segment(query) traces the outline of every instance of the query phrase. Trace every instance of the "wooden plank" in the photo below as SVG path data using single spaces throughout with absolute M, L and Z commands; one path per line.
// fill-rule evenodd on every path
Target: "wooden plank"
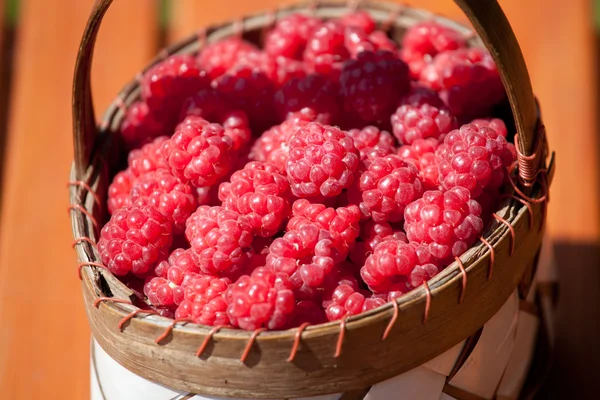
M 7 148 L 0 234 L 0 375 L 1 397 L 9 399 L 32 398 L 89 399 L 89 331 L 81 298 L 81 288 L 76 271 L 75 256 L 70 248 L 71 238 L 69 219 L 66 212 L 68 196 L 65 186 L 72 158 L 71 126 L 71 84 L 76 51 L 83 28 L 92 4 L 92 0 L 24 0 L 22 4 L 15 61 L 15 76 Z M 105 107 L 118 90 L 155 53 L 155 8 L 146 0 L 117 1 L 108 14 L 98 42 L 93 80 L 98 109 Z

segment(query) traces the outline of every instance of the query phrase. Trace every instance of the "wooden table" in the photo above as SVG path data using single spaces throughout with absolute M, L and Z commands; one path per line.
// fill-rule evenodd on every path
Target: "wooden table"
M 71 80 L 76 50 L 92 0 L 23 0 L 13 53 L 13 67 L 0 220 L 0 399 L 38 398 L 83 399 L 89 397 L 89 332 L 83 309 L 71 241 L 65 184 L 72 157 L 70 103 Z M 598 385 L 592 372 L 599 369 L 596 339 L 599 332 L 597 319 L 585 317 L 598 306 L 600 294 L 597 250 L 599 210 L 596 108 L 595 40 L 590 0 L 571 0 L 568 5 L 562 0 L 500 0 L 513 25 L 527 59 L 535 90 L 542 104 L 551 147 L 558 151 L 558 168 L 553 188 L 548 228 L 557 245 L 563 286 L 556 368 L 550 389 L 557 397 L 576 387 Z M 98 42 L 93 70 L 96 110 L 103 110 L 123 83 L 129 80 L 155 53 L 165 33 L 159 30 L 156 3 L 145 0 L 119 0 L 109 11 Z M 166 34 L 169 40 L 185 36 L 202 24 L 277 5 L 275 0 L 204 2 L 197 0 L 175 0 Z M 422 0 L 413 2 L 455 17 L 463 18 L 449 0 Z

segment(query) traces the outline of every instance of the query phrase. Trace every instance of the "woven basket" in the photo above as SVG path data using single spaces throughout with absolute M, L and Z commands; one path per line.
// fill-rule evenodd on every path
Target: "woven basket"
M 524 300 L 529 293 L 542 240 L 548 188 L 554 169 L 553 158 L 546 167 L 547 150 L 544 132 L 520 49 L 504 15 L 495 0 L 454 0 L 468 16 L 480 37 L 464 26 L 427 12 L 392 3 L 366 2 L 358 4 L 316 3 L 286 7 L 275 12 L 259 14 L 231 23 L 212 26 L 164 51 L 148 68 L 171 54 L 196 53 L 205 44 L 239 33 L 249 40 L 258 42 L 264 29 L 291 12 L 306 12 L 324 18 L 337 17 L 357 7 L 368 11 L 380 26 L 386 28 L 392 38 L 399 40 L 406 28 L 418 22 L 432 18 L 463 33 L 471 45 L 486 45 L 498 65 L 511 106 L 518 134 L 518 176 L 514 177 L 515 195 L 505 201 L 477 244 L 430 281 L 393 302 L 345 320 L 283 331 L 247 331 L 214 328 L 168 319 L 133 306 L 135 294 L 103 267 L 95 247 L 101 225 L 107 218 L 105 203 L 108 183 L 125 157 L 119 138 L 119 129 L 124 117 L 124 110 L 140 96 L 138 81 L 128 84 L 109 107 L 98 126 L 95 121 L 90 85 L 90 70 L 94 43 L 102 18 L 112 0 L 98 0 L 83 35 L 75 72 L 73 105 L 75 160 L 71 175 L 70 195 L 72 223 L 87 314 L 94 337 L 110 357 L 137 375 L 180 391 L 228 397 L 263 398 L 293 398 L 335 393 L 359 394 L 357 398 L 363 398 L 366 388 L 415 368 L 467 340 L 460 354 L 467 356 L 477 342 L 477 332 L 515 295 Z M 466 360 L 458 357 L 457 366 Z

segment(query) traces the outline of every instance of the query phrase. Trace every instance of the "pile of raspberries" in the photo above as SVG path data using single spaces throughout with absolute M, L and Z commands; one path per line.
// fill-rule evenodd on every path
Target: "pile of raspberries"
M 129 107 L 121 127 L 122 139 L 129 151 L 127 168 L 115 175 L 108 192 L 108 208 L 112 216 L 101 231 L 98 249 L 105 267 L 130 285 L 143 288 L 143 302 L 163 315 L 207 325 L 225 325 L 247 330 L 281 329 L 342 319 L 380 306 L 423 284 L 475 243 L 495 208 L 515 156 L 514 146 L 507 142 L 507 126 L 491 112 L 506 96 L 492 57 L 483 49 L 469 47 L 460 33 L 434 22 L 423 22 L 409 29 L 398 47 L 365 11 L 357 11 L 336 20 L 323 21 L 300 13 L 280 19 L 265 37 L 262 49 L 236 36 L 207 45 L 198 55 L 173 55 L 143 74 L 140 100 Z

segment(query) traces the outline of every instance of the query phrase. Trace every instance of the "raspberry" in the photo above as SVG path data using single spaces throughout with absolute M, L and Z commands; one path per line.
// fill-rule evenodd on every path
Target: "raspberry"
M 467 189 L 460 187 L 455 187 L 444 192 L 440 191 L 428 191 L 424 193 L 422 198 L 415 201 L 408 206 L 405 211 L 405 228 L 409 241 L 427 245 L 430 253 L 439 260 L 450 261 L 452 257 L 462 255 L 474 242 L 479 236 L 483 228 L 481 216 L 482 209 L 479 203 L 471 198 Z
M 198 57 L 198 62 L 207 72 L 212 80 L 222 75 L 228 70 L 235 66 L 240 60 L 250 54 L 256 54 L 260 50 L 250 43 L 245 41 L 238 37 L 230 37 L 207 45 L 200 53 Z
M 453 131 L 448 134 L 436 152 L 440 175 L 440 184 L 447 189 L 458 186 L 463 187 L 469 190 L 473 198 L 477 198 L 484 189 L 498 189 L 504 181 L 506 170 L 514 160 L 514 146 L 508 142 L 493 129 L 484 127 L 480 128 L 474 125 L 467 124 L 458 129 Z
M 230 278 L 212 276 L 210 275 L 194 274 L 183 286 L 184 297 L 176 311 L 175 317 L 179 319 L 186 318 L 192 319 L 195 323 L 212 326 L 223 325 L 229 325 L 230 321 L 227 315 L 227 303 L 225 299 L 225 293 L 231 284 Z
M 233 100 L 236 106 L 245 111 L 250 118 L 251 123 L 255 126 L 260 127 L 271 126 L 274 119 L 272 114 L 275 86 L 267 71 L 243 63 L 232 68 L 212 82 L 213 88 L 222 93 Z
M 401 101 L 400 105 L 409 105 L 415 107 L 419 107 L 424 104 L 428 104 L 439 109 L 444 107 L 444 103 L 436 92 L 429 88 L 418 84 L 411 81 L 411 87 L 410 91 Z
M 142 98 L 146 101 L 151 112 L 156 113 L 160 116 L 161 120 L 170 120 L 172 125 L 176 122 L 173 118 L 177 118 L 177 112 L 185 99 L 201 89 L 208 88 L 210 84 L 210 80 L 205 72 L 199 68 L 195 59 L 190 55 L 174 55 L 161 62 L 150 69 L 144 74 L 141 83 Z
M 277 21 L 275 26 L 266 36 L 264 47 L 266 53 L 275 56 L 281 56 L 296 60 L 301 60 L 305 48 L 308 40 L 312 33 L 322 22 L 318 19 L 298 13 L 294 13 Z
M 108 197 L 107 202 L 109 213 L 113 214 L 118 210 L 124 207 L 131 205 L 130 193 L 135 179 L 132 175 L 130 169 L 119 172 L 113 179 L 108 189 Z
M 192 186 L 201 187 L 215 184 L 230 171 L 232 162 L 230 151 L 233 145 L 231 139 L 225 135 L 224 129 L 219 125 L 209 123 L 200 117 L 190 116 L 178 125 L 172 138 L 163 144 L 162 150 L 174 175 L 184 182 L 189 182 Z
M 341 17 L 339 21 L 343 25 L 347 27 L 354 27 L 362 29 L 365 33 L 370 34 L 375 30 L 375 22 L 372 18 L 368 12 L 360 10 L 349 13 Z
M 297 303 L 291 322 L 289 326 L 292 327 L 297 327 L 304 323 L 308 323 L 312 325 L 323 323 L 327 321 L 324 311 L 321 305 L 311 300 L 302 300 Z
M 148 280 L 144 286 L 144 293 L 152 305 L 163 307 L 172 307 L 180 304 L 184 296 L 183 288 L 191 278 L 201 271 L 193 257 L 191 250 L 184 250 L 180 248 L 173 251 L 169 257 L 168 261 L 162 261 L 156 267 L 155 272 L 157 276 Z
M 367 123 L 380 123 L 389 121 L 389 117 L 395 109 L 400 100 L 409 90 L 408 70 L 405 63 L 396 58 L 394 54 L 388 51 L 380 51 L 374 52 L 364 51 L 359 54 L 355 60 L 345 62 L 340 77 L 341 91 L 346 111 Z
M 342 66 L 342 62 L 348 59 L 350 55 L 345 45 L 345 39 L 344 26 L 338 22 L 334 21 L 329 21 L 324 23 L 314 30 L 308 40 L 304 54 L 304 59 L 312 72 L 320 73 L 329 77 L 334 81 L 336 81 Z
M 295 132 L 298 126 L 308 124 L 297 114 L 278 125 L 276 125 L 263 133 L 256 141 L 251 149 L 249 157 L 251 160 L 271 163 L 279 168 L 283 173 L 285 170 L 285 165 L 289 156 L 289 149 L 288 142 Z
M 278 172 L 278 168 L 274 165 L 255 161 L 247 164 L 244 168 L 233 173 L 229 182 L 222 183 L 219 188 L 219 198 L 226 208 L 239 213 L 241 223 L 250 227 L 255 234 L 264 237 L 269 237 L 278 232 L 284 223 L 290 211 L 290 188 L 286 177 Z
M 440 272 L 440 269 L 435 265 L 431 263 L 422 265 L 418 265 L 413 269 L 408 278 L 409 284 L 414 288 L 421 286 L 425 282 L 432 278 Z
M 332 292 L 328 300 L 324 301 L 323 305 L 326 311 L 326 316 L 329 321 L 333 321 L 342 319 L 348 316 L 355 315 L 379 307 L 387 302 L 383 299 L 375 297 L 369 297 L 371 293 L 365 290 L 359 290 L 345 283 L 336 287 Z
M 125 143 L 128 148 L 137 148 L 151 141 L 155 138 L 169 132 L 166 124 L 158 120 L 156 115 L 150 111 L 146 102 L 140 101 L 134 103 L 127 109 L 124 120 L 121 127 L 121 134 Z
M 207 89 L 199 92 L 185 101 L 182 107 L 181 114 L 183 118 L 190 115 L 198 116 L 208 121 L 222 125 L 224 129 L 225 135 L 231 138 L 233 143 L 232 150 L 237 151 L 245 147 L 250 141 L 252 133 L 250 129 L 248 118 L 245 112 L 231 107 L 231 102 L 227 97 L 213 89 Z
M 398 155 L 404 159 L 405 161 L 413 163 L 419 171 L 419 176 L 423 184 L 425 190 L 433 190 L 438 188 L 439 184 L 439 174 L 437 160 L 435 153 L 440 143 L 435 139 L 429 138 L 427 139 L 417 139 L 410 145 L 403 145 L 398 151 Z
M 348 135 L 353 141 L 355 146 L 359 152 L 361 160 L 387 155 L 395 152 L 395 140 L 389 132 L 380 130 L 379 128 L 372 126 L 368 126 L 362 129 L 353 129 L 348 131 Z M 376 155 L 373 157 L 370 155 Z
M 140 177 L 147 173 L 163 169 L 169 169 L 168 165 L 162 152 L 163 143 L 170 139 L 166 136 L 161 136 L 156 138 L 151 142 L 138 149 L 132 150 L 128 155 L 128 166 L 131 173 L 134 177 Z
M 405 233 L 400 230 L 394 229 L 391 225 L 386 222 L 376 222 L 372 220 L 367 220 L 362 226 L 360 232 L 360 239 L 350 253 L 350 260 L 359 265 L 364 265 L 366 259 L 373 251 L 378 244 L 387 240 L 397 240 L 408 243 Z
M 360 53 L 365 51 L 374 52 L 372 51 L 383 50 L 393 52 L 397 52 L 396 44 L 390 39 L 387 36 L 383 31 L 377 31 L 369 34 L 359 27 L 347 27 L 345 31 L 345 45 L 353 59 Z
M 361 176 L 359 185 L 362 193 L 362 200 L 360 207 L 364 214 L 370 215 L 375 222 L 395 222 L 402 221 L 404 217 L 404 208 L 414 200 L 420 197 L 423 191 L 417 168 L 413 164 L 403 161 L 398 155 L 389 155 L 375 159 L 369 166 L 367 170 Z
M 282 86 L 290 80 L 294 78 L 302 78 L 306 77 L 308 73 L 306 64 L 305 62 L 291 59 L 280 56 L 275 58 L 275 74 L 274 79 L 278 86 L 278 87 Z
M 408 29 L 403 38 L 401 56 L 410 66 L 412 76 L 418 78 L 419 74 L 423 68 L 434 56 L 443 51 L 459 49 L 466 47 L 466 42 L 460 33 L 453 29 L 442 25 L 434 21 L 427 21 L 415 25 Z
M 365 264 L 361 269 L 361 277 L 371 290 L 377 293 L 386 293 L 393 289 L 394 286 L 407 277 L 420 262 L 414 247 L 400 240 L 388 240 L 379 243 L 365 262 Z
M 330 255 L 335 261 L 339 262 L 346 258 L 349 248 L 350 250 L 359 234 L 359 227 L 360 213 L 359 209 L 356 205 L 345 207 L 329 208 L 322 204 L 311 203 L 305 199 L 299 199 L 293 203 L 293 217 L 288 224 L 288 230 L 297 230 L 304 224 L 309 223 L 314 224 L 320 229 L 327 230 L 331 236 L 336 254 Z
M 445 135 L 452 130 L 457 128 L 457 123 L 456 118 L 449 113 L 449 111 L 443 108 L 437 108 L 428 104 L 424 104 L 420 106 L 401 105 L 391 117 L 391 123 L 395 137 L 403 144 L 412 144 L 415 140 L 431 138 L 442 140 Z
M 145 204 L 151 205 L 173 222 L 173 233 L 178 234 L 184 232 L 187 218 L 196 210 L 197 206 L 196 197 L 192 189 L 189 185 L 180 183 L 177 178 L 167 171 L 159 171 L 148 173 L 141 177 L 133 186 L 131 192 L 131 200 L 134 202 L 141 201 Z
M 506 138 L 508 133 L 507 128 L 503 120 L 496 118 L 487 118 L 483 119 L 475 119 L 469 123 L 476 126 L 479 128 L 485 127 L 490 128 L 494 130 L 501 136 Z
M 473 118 L 488 115 L 492 107 L 504 99 L 505 93 L 498 70 L 491 56 L 486 50 L 478 48 L 470 48 L 443 52 L 437 55 L 430 64 L 423 69 L 420 76 L 421 81 L 438 92 L 451 113 L 462 118 Z
M 312 122 L 305 126 L 298 127 L 295 133 L 289 141 L 289 157 L 286 163 L 286 169 L 293 194 L 301 198 L 321 196 L 328 197 L 338 196 L 346 188 L 350 187 L 356 177 L 360 158 L 351 138 L 343 131 L 335 127 L 320 124 L 316 122 Z
M 288 277 L 284 274 L 274 272 L 266 268 L 258 268 L 249 275 L 244 275 L 228 288 L 225 295 L 228 304 L 227 313 L 232 325 L 247 330 L 255 330 L 262 327 L 270 329 L 280 329 L 287 326 L 293 315 L 297 303 Z
M 252 234 L 249 228 L 239 224 L 240 214 L 217 206 L 212 207 L 206 206 L 200 206 L 187 220 L 185 234 L 189 241 L 192 249 L 196 254 L 201 271 L 207 274 L 214 274 L 231 275 L 243 269 L 247 266 L 252 255 Z
M 130 272 L 140 277 L 144 277 L 153 271 L 158 262 L 166 258 L 172 239 L 171 222 L 155 208 L 150 206 L 135 206 L 121 208 L 115 213 L 102 229 L 97 247 L 102 261 L 113 274 L 120 276 L 126 275 Z
M 339 89 L 336 83 L 331 82 L 321 75 L 317 74 L 311 74 L 303 78 L 294 78 L 288 81 L 275 95 L 275 104 L 278 109 L 280 117 L 284 120 L 291 113 L 308 108 L 316 115 L 315 121 L 325 124 L 332 124 L 336 120 L 338 113 L 338 95 Z

